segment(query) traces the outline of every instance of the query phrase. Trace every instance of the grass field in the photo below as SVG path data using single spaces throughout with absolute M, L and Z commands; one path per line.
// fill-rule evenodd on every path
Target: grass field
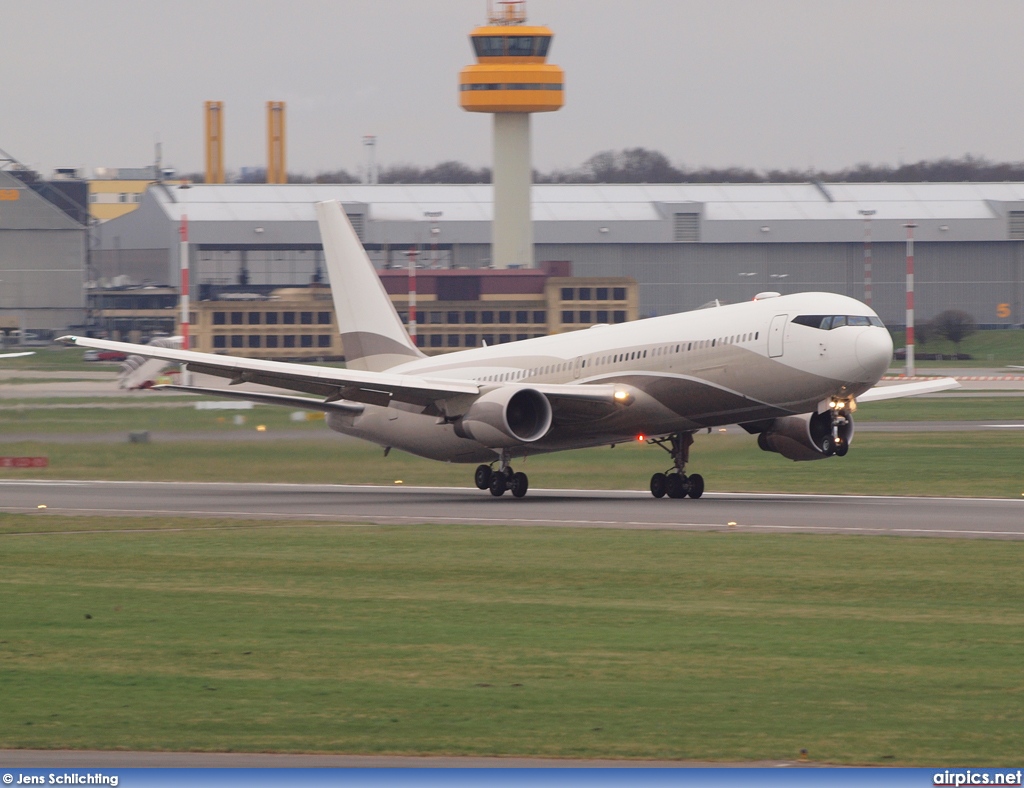
M 67 400 L 39 400 L 0 401 L 0 434 L 25 433 L 54 434 L 127 433 L 135 431 L 170 432 L 252 432 L 261 424 L 269 431 L 284 429 L 322 431 L 326 429 L 320 414 L 307 414 L 316 418 L 312 421 L 291 422 L 291 410 L 283 407 L 257 406 L 250 410 L 195 410 L 193 400 L 154 393 L 130 398 Z M 239 426 L 234 423 L 235 416 L 242 416 L 244 424 Z
M 0 470 L 0 478 L 68 478 L 202 481 L 209 480 L 390 484 L 399 479 L 406 484 L 470 486 L 472 467 L 427 461 L 396 451 L 385 458 L 380 448 L 334 435 L 324 441 L 326 426 L 321 422 L 291 422 L 289 409 L 261 406 L 242 413 L 246 424 L 236 427 L 233 412 L 193 410 L 180 400 L 154 394 L 122 399 L 77 402 L 81 407 L 53 407 L 50 401 L 4 402 L 0 407 L 0 434 L 39 434 L 39 441 L 0 443 L 4 455 L 49 457 L 49 469 Z M 703 473 L 711 490 L 1019 497 L 1024 491 L 1024 436 L 1018 431 L 978 431 L 974 432 L 857 434 L 849 457 L 819 462 L 795 463 L 757 449 L 755 439 L 744 434 L 698 433 L 692 454 L 691 471 Z M 533 487 L 646 488 L 651 474 L 669 465 L 667 455 L 653 446 L 622 445 L 615 447 L 534 456 L 516 464 L 530 475 Z M 1023 418 L 1022 399 L 1017 397 L 962 398 L 951 397 L 876 402 L 858 409 L 856 421 L 998 421 Z M 128 433 L 145 430 L 170 433 L 249 434 L 253 440 L 127 443 Z M 113 443 L 50 443 L 45 436 L 56 435 L 121 434 L 125 440 Z M 307 431 L 314 440 L 277 439 L 284 429 L 290 436 Z M 255 433 L 261 424 L 267 432 Z
M 173 521 L 173 533 L 131 533 L 152 521 L 89 519 L 90 528 L 129 529 L 125 532 L 0 537 L 0 662 L 3 678 L 0 747 L 515 755 L 731 760 L 792 759 L 805 747 L 815 762 L 944 765 L 1016 762 L 1024 748 L 1020 655 L 1024 646 L 1024 544 L 1004 542 L 453 527 L 266 527 L 227 522 Z M 7 532 L 81 527 L 79 520 L 0 515 Z
M 5 433 L 125 433 L 142 430 L 174 432 L 218 431 L 233 432 L 253 429 L 261 423 L 270 431 L 286 428 L 324 430 L 322 421 L 293 422 L 288 408 L 256 405 L 252 411 L 196 411 L 193 399 L 150 393 L 124 398 L 35 400 L 0 400 L 0 437 Z M 1004 420 L 1024 418 L 1024 392 L 1018 397 L 958 397 L 956 393 L 933 397 L 884 401 L 861 406 L 854 417 L 858 423 L 878 421 L 945 421 Z M 241 428 L 233 424 L 234 415 L 242 415 L 246 422 Z
M 1020 658 L 1024 640 L 1024 544 L 992 541 L 465 527 L 325 527 L 225 521 L 0 515 L 0 747 L 499 755 L 722 760 L 795 759 L 804 747 L 815 762 L 931 766 L 1014 762 L 1024 750 L 1024 713 Z M 290 423 L 287 409 L 256 407 L 237 428 L 232 415 L 177 407 L 124 407 L 167 399 L 154 395 L 69 408 L 41 408 L 54 402 L 0 403 L 0 433 L 39 433 L 41 441 L 0 444 L 3 454 L 47 454 L 49 469 L 0 470 L 0 478 L 161 479 L 470 485 L 472 467 L 431 462 L 344 439 L 275 439 L 282 429 L 325 431 L 323 423 Z M 859 433 L 848 458 L 801 464 L 759 451 L 750 435 L 697 434 L 691 469 L 707 476 L 709 490 L 877 493 L 1019 497 L 1024 493 L 1024 434 L 980 431 L 950 433 Z M 625 445 L 530 458 L 518 464 L 536 487 L 645 488 L 651 473 L 669 462 L 654 446 Z M 943 399 L 875 403 L 858 410 L 858 421 L 1020 419 L 1020 398 Z M 45 435 L 150 432 L 252 433 L 260 423 L 268 428 L 256 441 L 53 444 Z
M 688 468 L 705 476 L 709 491 L 740 491 L 1020 497 L 1024 492 L 1024 437 L 1017 431 L 858 434 L 848 457 L 796 464 L 777 455 L 760 451 L 751 435 L 698 434 Z M 5 455 L 49 457 L 49 469 L 0 469 L 0 478 L 23 478 L 391 484 L 400 479 L 404 484 L 471 487 L 473 466 L 433 462 L 395 451 L 385 458 L 381 449 L 352 440 L 268 440 L 264 441 L 83 444 L 1 443 Z M 531 457 L 514 465 L 529 474 L 533 488 L 646 489 L 652 472 L 669 467 L 668 455 L 655 447 L 636 444 Z

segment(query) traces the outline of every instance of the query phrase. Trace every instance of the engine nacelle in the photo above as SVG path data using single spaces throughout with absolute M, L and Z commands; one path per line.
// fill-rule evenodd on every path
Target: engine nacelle
M 472 439 L 489 448 L 509 448 L 537 441 L 546 435 L 552 425 L 552 410 L 549 400 L 540 392 L 534 389 L 505 386 L 494 390 L 479 397 L 468 410 L 454 425 L 455 431 L 460 437 Z
M 844 455 L 852 440 L 854 429 L 852 417 L 847 415 L 839 420 L 838 435 L 841 442 L 838 447 L 833 443 L 832 432 L 832 424 L 833 414 L 829 411 L 776 418 L 768 429 L 758 435 L 758 445 L 762 450 L 780 453 L 786 458 L 796 461 L 805 461 L 823 459 L 838 452 Z

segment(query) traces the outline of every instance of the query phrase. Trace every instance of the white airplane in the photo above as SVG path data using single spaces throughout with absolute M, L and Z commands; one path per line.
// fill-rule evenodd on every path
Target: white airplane
M 171 364 L 163 359 L 151 358 L 146 358 L 140 355 L 129 355 L 121 365 L 118 383 L 121 389 L 133 390 L 153 387 L 157 378 L 165 372 Z M 183 344 L 183 336 L 154 338 L 147 345 L 155 347 L 180 349 Z
M 427 357 L 412 342 L 338 201 L 317 204 L 317 213 L 348 369 L 252 359 L 70 336 L 63 342 L 187 364 L 189 370 L 229 378 L 232 384 L 254 383 L 317 396 L 311 397 L 171 385 L 166 388 L 323 411 L 331 430 L 436 460 L 477 464 L 475 484 L 499 497 L 509 489 L 516 498 L 527 494 L 528 476 L 511 468 L 513 459 L 549 452 L 644 440 L 669 452 L 673 467 L 653 475 L 649 486 L 654 497 L 699 498 L 705 489 L 702 475 L 685 473 L 694 432 L 734 423 L 757 435 L 760 447 L 798 461 L 846 455 L 853 437 L 855 403 L 957 387 L 952 379 L 873 389 L 891 362 L 893 346 L 888 332 L 872 309 L 854 299 L 830 293 L 761 294 L 754 301 Z

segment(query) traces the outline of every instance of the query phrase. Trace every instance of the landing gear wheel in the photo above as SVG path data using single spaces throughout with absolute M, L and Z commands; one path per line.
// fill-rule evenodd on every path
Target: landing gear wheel
M 526 495 L 528 488 L 528 478 L 526 474 L 521 472 L 517 472 L 510 478 L 509 487 L 514 497 L 521 498 Z
M 477 488 L 481 490 L 485 490 L 489 488 L 493 472 L 490 466 L 486 465 L 481 465 L 476 468 L 474 479 Z
M 492 496 L 498 497 L 502 496 L 508 487 L 506 477 L 502 472 L 492 473 L 489 485 L 489 488 Z
M 835 447 L 835 452 L 836 456 L 843 457 L 848 453 L 849 449 L 849 444 L 846 440 L 841 440 Z
M 836 452 L 836 446 L 831 435 L 829 435 L 821 440 L 819 448 L 826 457 L 832 457 Z
M 674 473 L 667 476 L 666 481 L 666 490 L 668 497 L 675 499 L 685 498 L 688 490 L 688 478 L 683 474 Z
M 699 474 L 693 474 L 689 476 L 689 485 L 688 494 L 690 498 L 697 499 L 701 497 L 704 491 L 704 478 Z
M 662 473 L 656 473 L 651 477 L 650 484 L 650 490 L 653 496 L 660 499 L 665 496 L 667 479 L 666 475 Z

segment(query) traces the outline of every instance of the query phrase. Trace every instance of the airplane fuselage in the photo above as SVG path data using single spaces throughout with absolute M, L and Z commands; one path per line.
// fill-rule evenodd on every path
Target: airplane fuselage
M 870 389 L 886 371 L 892 355 L 892 340 L 875 313 L 860 301 L 830 293 L 801 293 L 700 310 L 419 359 L 393 368 L 390 373 L 473 382 L 495 386 L 541 387 L 547 384 L 611 384 L 630 395 L 630 404 L 589 418 L 575 414 L 571 426 L 556 424 L 542 439 L 510 450 L 513 456 L 608 444 L 728 424 L 752 422 L 814 411 L 831 398 L 848 400 Z M 328 414 L 328 424 L 333 430 L 430 458 L 459 462 L 487 462 L 499 453 L 457 433 L 455 425 L 416 406 L 393 403 L 387 407 L 368 405 L 361 414 Z M 842 325 L 821 327 L 825 317 L 843 317 Z

